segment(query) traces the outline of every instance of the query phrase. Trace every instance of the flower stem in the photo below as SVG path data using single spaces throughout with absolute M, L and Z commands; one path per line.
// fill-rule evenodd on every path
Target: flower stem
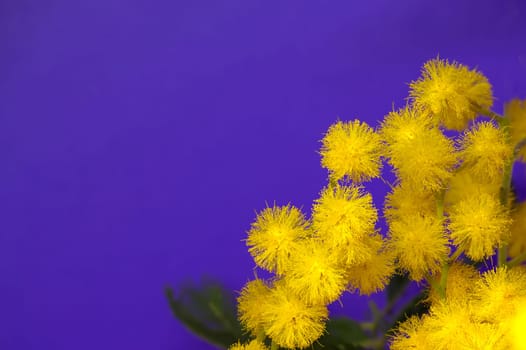
M 523 252 L 507 263 L 508 268 L 509 267 L 513 267 L 519 265 L 523 262 L 526 261 L 526 252 Z

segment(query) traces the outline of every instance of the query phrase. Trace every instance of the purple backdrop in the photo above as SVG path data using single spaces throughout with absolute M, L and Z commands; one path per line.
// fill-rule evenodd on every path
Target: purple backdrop
M 237 291 L 252 275 L 253 264 L 242 241 L 255 213 L 269 203 L 285 204 L 291 202 L 307 210 L 327 179 L 316 152 L 323 133 L 336 118 L 347 119 L 358 117 L 374 124 L 395 105 L 401 106 L 407 93 L 407 83 L 417 78 L 422 62 L 438 55 L 480 68 L 493 83 L 499 112 L 503 101 L 515 96 L 526 98 L 526 2 L 522 0 L 436 1 L 270 1 L 128 0 L 55 1 L 0 0 L 0 284 L 0 349 L 212 349 L 192 336 L 171 316 L 163 296 L 162 286 L 205 275 L 215 276 Z M 364 309 L 351 303 L 359 298 L 344 300 L 349 308 Z

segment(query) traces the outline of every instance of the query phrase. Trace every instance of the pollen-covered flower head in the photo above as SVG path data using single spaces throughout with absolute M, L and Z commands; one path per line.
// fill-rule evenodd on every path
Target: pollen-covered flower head
M 405 271 L 409 272 L 411 279 L 419 281 L 431 274 L 438 272 L 449 254 L 448 239 L 441 221 L 435 216 L 425 216 L 417 213 L 412 215 L 409 214 L 401 218 L 394 220 L 389 223 L 389 248 L 393 251 L 397 258 L 398 266 Z
M 487 110 L 493 105 L 493 99 L 491 86 L 486 77 L 476 70 L 471 70 L 467 67 L 456 62 L 450 63 L 446 60 L 441 60 L 437 58 L 429 61 L 424 64 L 421 77 L 410 84 L 410 95 L 416 108 L 430 113 L 443 125 L 449 129 L 461 130 L 465 128 L 470 120 L 474 119 L 481 110 Z
M 270 293 L 270 289 L 266 282 L 260 279 L 256 279 L 247 283 L 242 290 L 237 300 L 238 302 L 238 317 L 243 327 L 254 335 L 256 335 L 265 329 L 260 316 L 264 309 L 264 305 Z
M 320 153 L 322 157 L 321 165 L 329 170 L 333 179 L 337 180 L 347 177 L 352 180 L 358 182 L 365 181 L 379 176 L 381 163 L 380 159 L 381 151 L 381 144 L 379 136 L 366 123 L 356 120 L 351 122 L 343 122 L 339 121 L 330 127 L 322 141 L 322 147 Z
M 476 196 L 480 193 L 484 193 L 499 198 L 500 190 L 502 179 L 495 178 L 491 179 L 473 175 L 473 169 L 467 166 L 463 166 L 457 170 L 449 182 L 444 199 L 444 204 L 447 209 L 463 200 L 473 196 Z
M 325 305 L 320 305 L 316 304 L 310 305 L 288 289 L 285 283 L 278 281 L 273 287 L 269 296 L 260 315 L 263 322 L 266 334 L 279 346 L 292 349 L 309 347 L 312 343 L 322 335 L 325 329 L 325 322 L 328 316 L 328 311 Z
M 239 342 L 230 346 L 228 350 L 267 350 L 269 349 L 265 344 L 258 340 L 255 339 L 246 344 L 242 344 Z
M 449 268 L 447 274 L 447 280 L 445 288 L 445 296 L 446 300 L 455 301 L 466 301 L 472 293 L 475 285 L 475 282 L 480 279 L 480 274 L 473 266 L 458 262 L 455 262 Z M 430 288 L 428 300 L 434 303 L 441 301 L 441 296 L 437 292 L 435 288 Z
M 525 252 L 526 252 L 526 202 L 522 202 L 517 204 L 512 213 L 512 218 L 513 222 L 511 226 L 511 235 L 509 247 L 508 251 L 509 255 L 513 258 Z
M 435 214 L 437 209 L 435 195 L 432 193 L 406 183 L 401 183 L 390 190 L 392 191 L 385 196 L 384 215 L 388 222 L 404 217 L 406 215 L 417 214 L 430 216 Z
M 395 258 L 394 253 L 385 247 L 383 243 L 380 235 L 375 238 L 380 241 L 379 244 L 380 248 L 372 252 L 369 259 L 362 263 L 349 266 L 346 271 L 349 284 L 349 289 L 352 291 L 356 291 L 361 295 L 368 295 L 383 290 L 388 283 L 395 270 L 395 266 L 394 262 Z
M 449 211 L 449 226 L 453 243 L 468 256 L 475 261 L 479 261 L 494 254 L 495 249 L 509 241 L 511 220 L 508 211 L 502 206 L 497 198 L 485 193 L 479 193 L 463 200 L 451 207 Z
M 386 145 L 386 155 L 390 164 L 394 167 L 395 172 L 400 180 L 415 188 L 421 188 L 425 190 L 435 192 L 444 188 L 445 184 L 452 175 L 452 170 L 457 162 L 454 146 L 452 141 L 445 136 L 434 124 L 432 119 L 426 113 L 407 107 L 398 111 L 394 111 L 388 114 L 383 121 L 380 133 Z
M 338 299 L 345 289 L 346 285 L 346 281 L 344 277 L 345 271 L 338 260 L 338 256 L 324 246 L 320 240 L 305 240 L 300 249 L 291 258 L 291 263 L 285 272 L 284 280 L 290 290 L 295 293 L 309 304 L 328 304 Z
M 460 151 L 459 155 L 463 162 L 464 166 L 468 168 L 473 176 L 481 179 L 485 179 L 489 182 L 502 179 L 504 168 L 509 161 L 513 154 L 513 149 L 508 142 L 506 135 L 503 130 L 499 128 L 492 122 L 482 122 L 474 125 L 470 130 L 466 131 L 460 143 Z
M 338 184 L 333 186 L 329 186 L 322 191 L 320 198 L 315 201 L 312 214 L 312 227 L 320 239 L 326 243 L 328 247 L 334 248 L 341 247 L 352 253 L 356 249 L 363 245 L 363 239 L 375 233 L 375 225 L 377 218 L 377 212 L 373 205 L 372 196 L 364 191 L 362 187 L 354 186 L 342 186 Z M 357 259 L 361 254 L 356 254 Z
M 477 315 L 483 322 L 495 322 L 495 320 L 504 320 L 515 314 L 522 301 L 526 296 L 526 268 L 522 267 L 508 268 L 504 267 L 500 267 L 494 270 L 491 270 L 483 274 L 482 279 L 478 281 L 476 286 L 474 307 Z
M 298 242 L 309 235 L 308 224 L 304 216 L 300 210 L 293 206 L 289 205 L 280 207 L 276 206 L 264 209 L 257 217 L 250 230 L 246 242 L 250 252 L 254 258 L 257 265 L 272 272 L 281 274 L 291 254 L 293 254 L 297 248 Z
M 519 147 L 518 152 L 518 159 L 526 163 L 526 144 L 523 144 L 524 140 L 526 140 L 526 100 L 514 99 L 504 106 L 504 113 L 505 117 L 509 119 L 510 123 L 510 136 L 513 147 Z

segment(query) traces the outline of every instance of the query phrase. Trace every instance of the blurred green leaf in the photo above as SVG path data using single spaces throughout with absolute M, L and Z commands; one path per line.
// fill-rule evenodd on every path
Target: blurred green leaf
M 397 327 L 399 323 L 401 323 L 413 316 L 420 316 L 429 311 L 429 304 L 425 302 L 427 297 L 426 292 L 422 291 L 414 297 L 402 307 L 398 314 L 393 321 L 386 329 L 389 331 L 391 331 Z
M 205 340 L 222 348 L 227 348 L 232 344 L 238 341 L 247 339 L 247 335 L 243 333 L 241 326 L 237 319 L 236 305 L 234 294 L 226 290 L 219 284 L 215 282 L 205 282 L 200 286 L 188 284 L 178 289 L 176 293 L 172 288 L 168 287 L 164 290 L 174 316 L 178 319 L 191 331 Z
M 333 318 L 327 321 L 326 328 L 326 333 L 317 341 L 313 345 L 314 350 L 327 350 L 331 349 L 340 350 L 356 350 L 365 349 L 361 346 L 368 340 L 368 336 L 361 327 L 359 323 L 347 318 L 340 317 L 338 318 Z
M 386 288 L 386 293 L 388 302 L 392 302 L 396 300 L 404 291 L 408 285 L 409 285 L 410 281 L 407 274 L 397 273 L 391 279 L 389 283 Z

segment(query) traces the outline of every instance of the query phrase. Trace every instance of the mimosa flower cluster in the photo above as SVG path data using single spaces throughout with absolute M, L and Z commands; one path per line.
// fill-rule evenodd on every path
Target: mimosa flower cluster
M 395 273 L 405 273 L 428 288 L 429 313 L 421 317 L 411 317 L 390 334 L 390 349 L 526 349 L 526 267 L 522 266 L 526 258 L 526 203 L 517 203 L 510 188 L 513 162 L 526 160 L 526 101 L 514 100 L 504 106 L 504 116 L 491 111 L 493 104 L 492 86 L 480 71 L 436 58 L 424 64 L 420 78 L 411 83 L 407 105 L 386 115 L 381 123 L 374 128 L 359 120 L 335 122 L 322 139 L 321 165 L 329 171 L 328 182 L 314 203 L 308 217 L 293 205 L 267 207 L 262 210 L 249 230 L 246 244 L 257 266 L 272 273 L 274 277 L 268 280 L 256 278 L 245 285 L 238 299 L 239 318 L 243 326 L 254 337 L 250 343 L 232 345 L 231 349 L 253 349 L 282 348 L 293 349 L 310 347 L 325 331 L 329 304 L 339 299 L 345 291 L 368 295 L 383 290 Z M 380 210 L 374 206 L 372 196 L 364 186 L 368 181 L 382 176 L 382 166 L 387 163 L 392 168 L 396 179 Z M 381 234 L 378 228 L 379 214 L 385 218 L 389 231 Z M 473 266 L 481 262 L 492 267 L 483 274 Z M 457 131 L 458 136 L 449 137 L 444 133 L 447 129 Z

